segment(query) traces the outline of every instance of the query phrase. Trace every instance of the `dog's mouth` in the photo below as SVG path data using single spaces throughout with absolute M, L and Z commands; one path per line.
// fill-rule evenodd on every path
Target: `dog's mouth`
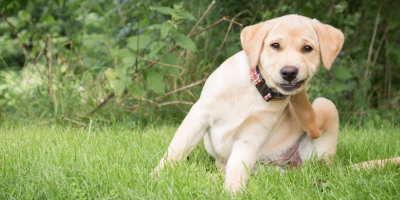
M 277 83 L 276 85 L 283 90 L 287 92 L 290 92 L 295 90 L 301 87 L 301 84 L 305 82 L 305 78 L 304 80 L 299 81 L 295 83 L 283 84 Z

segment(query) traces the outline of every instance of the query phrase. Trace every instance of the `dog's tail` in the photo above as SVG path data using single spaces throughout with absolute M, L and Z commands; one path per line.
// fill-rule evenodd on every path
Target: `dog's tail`
M 363 169 L 380 168 L 384 168 L 385 165 L 389 163 L 393 164 L 400 165 L 400 157 L 396 157 L 398 158 L 394 158 L 379 160 L 365 161 L 365 162 L 354 164 L 353 166 L 358 169 Z

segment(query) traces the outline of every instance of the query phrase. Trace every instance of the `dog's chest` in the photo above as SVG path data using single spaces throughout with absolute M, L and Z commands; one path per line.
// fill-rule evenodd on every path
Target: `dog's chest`
M 251 80 L 250 68 L 246 54 L 244 52 L 240 52 L 226 61 L 209 77 L 203 89 L 199 102 L 204 108 L 210 112 L 208 130 L 204 138 L 205 146 L 208 152 L 215 157 L 223 157 L 228 158 L 235 143 L 242 141 L 246 142 L 252 145 L 261 145 L 269 135 L 284 110 L 288 104 L 290 97 L 280 101 L 274 101 L 266 102 L 257 90 L 255 85 Z
M 262 102 L 247 102 L 245 97 L 239 100 L 233 101 L 224 105 L 219 105 L 218 108 L 214 110 L 212 117 L 212 122 L 207 134 L 210 141 L 209 142 L 213 149 L 216 156 L 228 158 L 235 142 L 243 141 L 258 146 L 264 142 L 269 136 L 271 131 L 277 122 L 284 109 L 285 106 L 289 100 L 284 100 L 280 102 L 268 102 L 270 103 Z

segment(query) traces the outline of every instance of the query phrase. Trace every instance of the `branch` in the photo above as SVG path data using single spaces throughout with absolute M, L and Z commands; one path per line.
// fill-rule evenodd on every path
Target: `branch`
M 223 22 L 225 17 L 222 18 L 213 24 L 206 28 L 199 31 L 192 35 L 192 36 L 196 36 L 196 35 L 200 34 L 200 33 L 210 29 L 215 26 L 222 22 L 222 20 Z
M 51 36 L 49 35 L 46 37 L 48 38 L 48 42 L 50 55 L 50 70 L 49 77 L 50 79 L 49 94 L 52 98 L 53 97 L 52 84 L 53 80 L 52 75 L 53 77 L 53 60 L 52 47 Z
M 188 38 L 192 37 L 192 32 L 196 29 L 199 24 L 204 18 L 211 8 L 215 3 L 215 1 L 213 1 L 205 12 L 195 25 L 187 36 Z M 178 45 L 174 45 L 172 48 L 167 51 L 167 53 L 169 53 L 173 51 L 177 48 L 178 48 Z M 146 70 L 153 66 L 156 63 L 153 63 L 149 64 L 149 65 L 145 67 L 145 71 Z M 160 56 L 156 61 L 158 62 L 163 56 Z M 141 72 L 140 70 L 139 75 Z
M 191 102 L 177 101 L 170 101 L 172 102 L 167 102 L 159 104 L 157 104 L 157 108 L 158 107 L 174 104 L 181 104 L 192 105 L 195 103 Z
M 167 96 L 180 91 L 193 87 L 206 81 L 206 79 L 204 79 L 186 86 L 180 88 L 173 91 L 167 93 L 161 96 L 154 98 L 154 100 L 158 100 L 162 98 L 163 97 Z M 128 98 L 128 100 L 132 100 L 135 99 L 149 102 L 150 103 L 154 103 L 154 101 L 149 99 L 144 98 L 140 98 L 130 97 L 132 98 Z M 164 103 L 158 104 L 156 103 L 157 106 L 161 105 L 162 106 L 171 104 L 173 103 Z M 136 105 L 129 108 L 127 109 L 131 109 L 136 108 L 140 105 Z M 191 103 L 190 105 L 194 104 L 191 102 L 190 102 Z M 172 101 L 175 102 L 179 102 L 177 101 Z M 122 105 L 121 108 L 123 107 Z
M 373 44 L 375 39 L 377 28 L 379 20 L 380 12 L 382 3 L 380 3 L 377 14 L 374 27 L 373 33 L 370 45 L 369 50 L 367 61 L 369 62 L 371 61 L 371 57 L 373 48 Z
M 235 21 L 233 21 L 235 17 L 236 19 L 237 16 L 239 15 L 235 16 L 232 20 L 226 18 L 223 20 L 234 23 L 240 26 L 244 26 L 242 24 Z M 244 11 L 243 11 L 239 14 L 241 15 Z
M 94 112 L 102 106 L 110 99 L 114 97 L 115 93 L 113 92 L 109 94 L 107 98 L 94 109 L 88 114 L 90 115 L 94 113 Z
M 377 59 L 378 56 L 382 45 L 389 30 L 391 23 L 390 21 L 386 29 L 385 30 L 383 35 L 381 39 L 376 52 L 375 55 L 372 65 L 373 66 L 375 66 Z
M 60 45 L 57 50 L 57 55 L 60 54 L 61 48 L 65 46 L 66 45 L 70 44 L 72 47 L 72 41 L 67 41 L 69 42 L 65 42 Z M 64 63 L 66 63 L 65 61 Z
M 173 101 L 169 102 L 165 102 L 160 104 L 156 104 L 157 109 L 158 108 L 160 107 L 169 105 L 174 104 L 182 104 L 191 105 L 195 104 L 193 102 L 177 101 Z M 135 105 L 133 106 L 126 109 L 126 110 L 135 109 L 139 107 L 139 105 Z
M 3 17 L 4 19 L 8 24 L 17 38 L 18 38 L 21 44 L 27 55 L 31 61 L 38 71 L 42 79 L 43 80 L 44 80 L 42 75 L 39 69 L 36 64 L 36 63 L 30 55 L 26 47 L 23 42 L 18 35 L 13 27 L 7 19 L 7 18 L 0 9 L 0 13 Z
M 154 100 L 157 100 L 161 98 L 172 94 L 178 92 L 192 87 L 202 83 L 206 81 L 206 79 L 202 79 L 204 80 L 201 80 L 197 82 L 191 84 L 180 88 L 173 91 L 167 93 L 161 96 L 156 97 Z
M 38 61 L 41 56 L 43 52 L 46 48 L 47 47 L 48 37 L 46 37 L 45 42 L 43 47 L 39 53 L 35 61 L 35 62 L 39 62 Z
M 140 26 L 139 28 L 140 20 L 140 15 L 138 7 L 136 1 L 132 0 L 134 2 L 137 12 L 138 23 L 137 34 L 137 50 L 136 63 L 136 67 L 135 72 L 138 68 L 138 64 L 139 52 L 139 32 Z
M 199 24 L 204 18 L 207 14 L 211 8 L 215 3 L 215 1 L 213 1 L 205 12 L 195 25 L 187 36 L 189 38 L 194 36 L 204 31 L 209 29 L 214 26 L 225 20 L 226 21 L 237 24 L 241 26 L 243 25 L 234 21 L 234 18 L 235 18 L 242 14 L 244 11 L 241 12 L 235 16 L 232 20 L 227 19 L 225 16 L 216 23 L 215 23 L 209 27 L 198 32 L 192 35 L 193 31 L 196 29 Z M 90 114 L 94 113 L 94 112 L 107 102 L 110 98 L 114 97 L 114 92 L 112 92 L 104 101 L 93 110 L 88 114 Z M 154 64 L 159 63 L 159 62 L 163 56 L 161 56 L 155 61 L 149 61 L 152 62 L 152 63 L 148 65 L 143 69 L 145 70 L 146 70 L 153 66 Z M 172 48 L 167 51 L 168 54 L 178 48 L 178 45 L 174 45 Z M 136 73 L 139 75 L 143 73 L 143 70 Z M 138 76 L 134 76 L 133 78 L 132 76 L 132 81 L 136 79 L 135 78 Z M 201 80 L 204 82 L 205 80 L 206 79 Z M 169 93 L 163 96 L 169 95 Z M 187 88 L 183 88 L 182 90 L 185 89 Z M 170 94 L 174 93 L 174 91 L 171 93 Z M 162 97 L 158 97 L 156 98 L 160 98 Z M 138 63 L 137 61 L 136 64 Z
M 142 98 L 131 97 L 127 99 L 130 100 L 136 100 L 134 99 L 138 100 L 147 101 L 151 103 L 153 103 L 153 100 L 144 98 L 140 97 Z
M 210 4 L 210 5 L 202 16 L 195 25 L 192 29 L 188 35 L 189 38 L 193 32 L 197 27 L 199 24 L 204 18 L 209 11 L 215 3 L 215 0 Z
M 223 41 L 220 46 L 220 48 L 219 48 L 217 53 L 214 58 L 213 62 L 211 63 L 210 68 L 211 69 L 214 64 L 215 63 L 218 56 L 220 52 L 226 41 L 228 35 L 231 29 L 233 23 L 231 22 L 226 33 Z
M 234 23 L 238 25 L 243 26 L 242 24 L 231 20 L 226 18 L 227 17 L 222 17 L 222 18 L 213 24 L 208 27 L 197 32 L 190 36 L 192 37 L 197 35 L 200 34 L 200 33 L 210 29 L 215 26 L 222 22 L 223 21 L 233 22 Z
M 231 21 L 230 19 L 230 24 L 226 33 L 223 41 L 216 55 L 215 56 L 213 61 L 210 66 L 210 69 L 212 69 L 212 67 L 216 61 L 217 58 L 220 52 L 226 41 L 228 35 L 231 29 L 232 25 L 234 22 L 235 18 L 239 16 L 245 12 L 247 10 L 243 11 L 239 13 L 234 17 L 233 17 Z M 208 75 L 208 72 L 207 73 Z
M 58 118 L 64 119 L 71 122 L 84 126 L 87 126 L 87 124 L 74 120 L 71 119 L 66 117 L 67 116 L 62 116 Z
M 203 15 L 198 21 L 194 27 L 193 27 L 191 31 L 188 35 L 188 37 L 190 37 L 192 32 L 196 29 L 199 23 L 203 20 L 205 16 L 209 11 L 211 8 L 215 3 L 215 1 L 213 1 Z M 112 92 L 105 100 L 89 113 L 89 114 L 93 114 L 93 113 L 107 102 L 110 98 L 114 97 L 114 92 Z M 169 53 L 176 49 L 179 46 L 177 45 L 173 46 L 167 53 Z M 153 66 L 156 63 L 152 63 L 147 66 L 146 66 L 144 70 L 146 70 Z M 156 62 L 160 61 L 163 56 L 159 56 L 161 57 L 157 59 Z M 139 76 L 143 71 L 143 70 L 137 73 Z M 136 77 L 138 76 L 134 76 L 133 78 L 132 76 L 132 82 Z M 138 63 L 137 61 L 136 64 Z
M 355 115 L 353 114 L 362 115 L 366 115 L 370 114 L 364 111 L 356 111 L 354 112 L 339 112 L 339 114 L 344 114 Z
M 138 56 L 137 56 L 138 58 L 143 60 L 151 62 L 157 64 L 168 66 L 178 68 L 184 70 L 186 69 L 180 66 L 173 65 L 159 62 L 151 60 Z

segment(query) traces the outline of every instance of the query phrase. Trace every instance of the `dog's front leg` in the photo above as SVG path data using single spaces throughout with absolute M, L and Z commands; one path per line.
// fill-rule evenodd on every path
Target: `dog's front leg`
M 227 164 L 226 168 L 225 183 L 224 185 L 226 189 L 230 190 L 235 193 L 241 186 L 245 186 L 247 181 L 249 177 L 248 176 L 252 171 L 255 165 L 257 158 L 257 153 L 258 149 L 257 145 L 253 145 L 246 141 L 242 141 L 238 140 L 233 144 L 232 151 Z
M 209 126 L 209 114 L 208 109 L 197 103 L 191 108 L 189 114 L 185 118 L 175 134 L 169 146 L 167 151 L 164 155 L 159 164 L 154 171 L 157 171 L 163 169 L 166 162 L 175 162 L 187 157 L 187 156 L 199 142 L 200 142 Z
M 303 128 L 307 133 L 308 137 L 312 139 L 315 139 L 321 136 L 321 134 L 325 131 L 326 127 L 325 124 L 324 126 L 326 120 L 324 116 L 322 115 L 317 115 L 317 114 L 311 104 L 306 93 L 306 92 L 305 88 L 304 90 L 297 94 L 292 96 L 291 97 L 290 101 L 297 116 Z

